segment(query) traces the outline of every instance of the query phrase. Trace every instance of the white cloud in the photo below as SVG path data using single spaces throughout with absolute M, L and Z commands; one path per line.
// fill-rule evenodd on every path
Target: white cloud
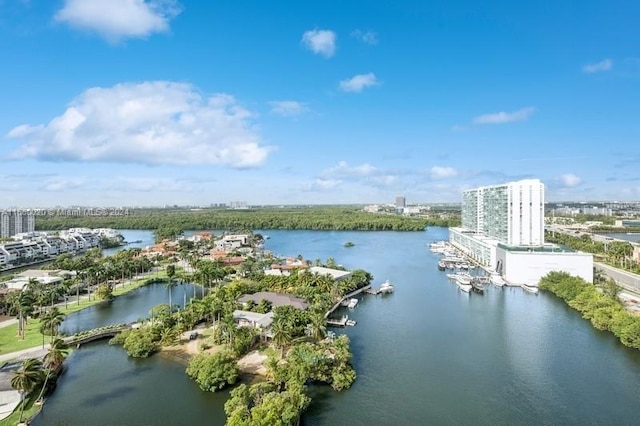
M 358 29 L 355 29 L 351 34 L 352 36 L 361 41 L 367 44 L 372 45 L 376 45 L 378 42 L 377 34 L 375 32 L 369 31 L 364 32 Z
M 337 179 L 325 179 L 319 178 L 304 186 L 304 191 L 323 191 L 332 189 L 336 187 L 341 184 L 341 181 Z
M 304 103 L 288 100 L 282 101 L 273 101 L 269 103 L 271 106 L 271 112 L 278 115 L 285 116 L 293 116 L 300 115 L 306 112 L 307 108 Z
M 42 188 L 46 191 L 65 191 L 79 188 L 83 186 L 85 182 L 83 178 L 67 178 L 56 177 L 45 180 L 44 184 Z
M 576 187 L 582 183 L 582 179 L 576 175 L 575 174 L 567 173 L 569 174 L 564 174 L 558 177 L 558 179 L 557 179 L 561 186 L 565 187 L 570 188 Z
M 22 144 L 11 154 L 11 158 L 35 158 L 44 160 L 89 161 L 152 164 L 175 164 L 179 165 L 202 164 L 225 165 L 236 168 L 256 167 L 264 163 L 271 149 L 261 144 L 261 139 L 250 123 L 253 114 L 243 108 L 231 95 L 219 94 L 205 98 L 189 84 L 159 81 L 136 84 L 126 83 L 106 88 L 90 88 L 71 102 L 65 112 L 45 125 L 35 126 L 17 126 L 6 136 L 21 140 Z
M 368 73 L 366 74 L 362 74 L 356 75 L 352 78 L 340 81 L 339 87 L 343 91 L 348 92 L 359 93 L 365 88 L 377 85 L 379 84 L 374 73 Z
M 330 182 L 335 181 L 341 183 L 355 183 L 375 187 L 387 187 L 395 185 L 399 182 L 399 178 L 395 174 L 380 169 L 367 163 L 351 166 L 346 161 L 341 161 L 336 165 L 328 168 L 322 171 L 319 175 L 319 179 L 325 181 Z
M 325 177 L 345 178 L 354 177 L 365 177 L 377 174 L 381 171 L 372 165 L 366 163 L 356 166 L 350 166 L 346 161 L 340 161 L 337 165 L 324 170 L 321 175 Z
M 336 33 L 330 30 L 316 30 L 308 30 L 304 33 L 301 41 L 306 48 L 317 54 L 319 54 L 328 58 L 334 55 L 336 46 L 336 40 L 337 38 Z
M 432 179 L 443 179 L 457 176 L 458 172 L 455 168 L 449 167 L 435 166 L 430 169 L 430 175 Z
M 503 112 L 491 113 L 478 116 L 473 119 L 473 123 L 478 124 L 501 124 L 505 123 L 521 121 L 525 120 L 537 110 L 533 107 L 527 107 L 513 112 Z
M 595 73 L 599 72 L 608 71 L 612 69 L 613 65 L 613 61 L 609 59 L 605 59 L 596 63 L 584 65 L 581 70 L 585 73 Z
M 143 38 L 153 33 L 166 32 L 169 28 L 169 21 L 181 12 L 181 6 L 174 0 L 65 0 L 63 6 L 54 16 L 55 21 L 62 22 L 79 29 L 96 32 L 112 43 L 127 38 Z
M 459 125 L 453 125 L 450 130 L 455 133 L 465 132 L 467 130 L 465 126 Z

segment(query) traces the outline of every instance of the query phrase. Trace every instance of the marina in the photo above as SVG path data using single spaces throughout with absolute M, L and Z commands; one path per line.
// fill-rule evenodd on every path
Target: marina
M 486 284 L 491 284 L 499 288 L 507 286 L 522 288 L 525 292 L 533 294 L 538 294 L 539 290 L 537 286 L 522 284 L 509 283 L 497 272 L 488 270 L 460 251 L 447 242 L 441 241 L 430 245 L 431 251 L 436 254 L 444 256 L 437 263 L 437 269 L 440 271 L 454 271 L 446 274 L 447 278 L 455 282 L 460 290 L 466 293 L 473 292 L 480 294 L 484 294 L 486 290 Z M 478 271 L 471 275 L 471 271 Z

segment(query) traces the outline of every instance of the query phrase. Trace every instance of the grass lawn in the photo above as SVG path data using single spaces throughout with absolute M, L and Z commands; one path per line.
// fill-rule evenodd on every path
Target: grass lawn
M 25 403 L 25 408 L 22 416 L 23 422 L 34 417 L 38 413 L 41 408 L 41 406 L 34 403 L 38 395 L 30 397 L 27 397 Z M 18 425 L 20 417 L 20 405 L 18 405 L 12 414 L 0 421 L 0 426 L 14 426 Z
M 0 328 L 0 355 L 31 348 L 42 346 L 42 335 L 39 330 L 40 328 L 40 319 L 29 318 L 26 327 L 24 340 L 18 337 L 18 325 L 16 324 L 6 327 Z M 113 292 L 114 296 L 124 294 L 149 283 L 149 280 L 153 280 L 166 278 L 166 274 L 163 270 L 156 274 L 143 278 L 137 279 L 130 283 L 123 286 L 118 286 Z M 79 305 L 72 297 L 69 301 L 67 307 L 61 306 L 58 308 L 65 314 L 72 313 L 102 302 L 101 300 L 96 300 L 80 299 Z M 49 342 L 51 336 L 45 336 L 45 343 Z

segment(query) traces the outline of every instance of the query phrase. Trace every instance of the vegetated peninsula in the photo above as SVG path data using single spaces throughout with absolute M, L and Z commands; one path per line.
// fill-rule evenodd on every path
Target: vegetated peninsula
M 218 208 L 196 209 L 175 208 L 167 209 L 130 209 L 126 215 L 114 216 L 46 216 L 38 217 L 36 224 L 37 229 L 55 230 L 75 227 L 129 229 L 156 229 L 173 227 L 181 230 L 240 229 L 330 230 L 395 231 L 422 231 L 427 226 L 456 226 L 459 222 L 459 212 L 433 209 L 423 214 L 412 216 L 406 216 L 393 213 L 369 213 L 356 206 L 313 206 L 309 207 L 266 207 L 246 209 L 224 209 Z

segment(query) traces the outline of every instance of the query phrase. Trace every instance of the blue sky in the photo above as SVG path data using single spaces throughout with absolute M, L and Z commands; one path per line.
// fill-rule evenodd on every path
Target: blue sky
M 398 195 L 406 195 L 408 203 L 458 202 L 463 189 L 524 178 L 540 178 L 547 186 L 547 200 L 640 200 L 640 2 L 567 1 L 532 2 L 494 1 L 242 1 L 228 2 L 152 0 L 0 0 L 0 180 L 0 208 L 66 205 L 117 206 L 180 204 L 204 205 L 234 201 L 261 204 L 389 203 Z

